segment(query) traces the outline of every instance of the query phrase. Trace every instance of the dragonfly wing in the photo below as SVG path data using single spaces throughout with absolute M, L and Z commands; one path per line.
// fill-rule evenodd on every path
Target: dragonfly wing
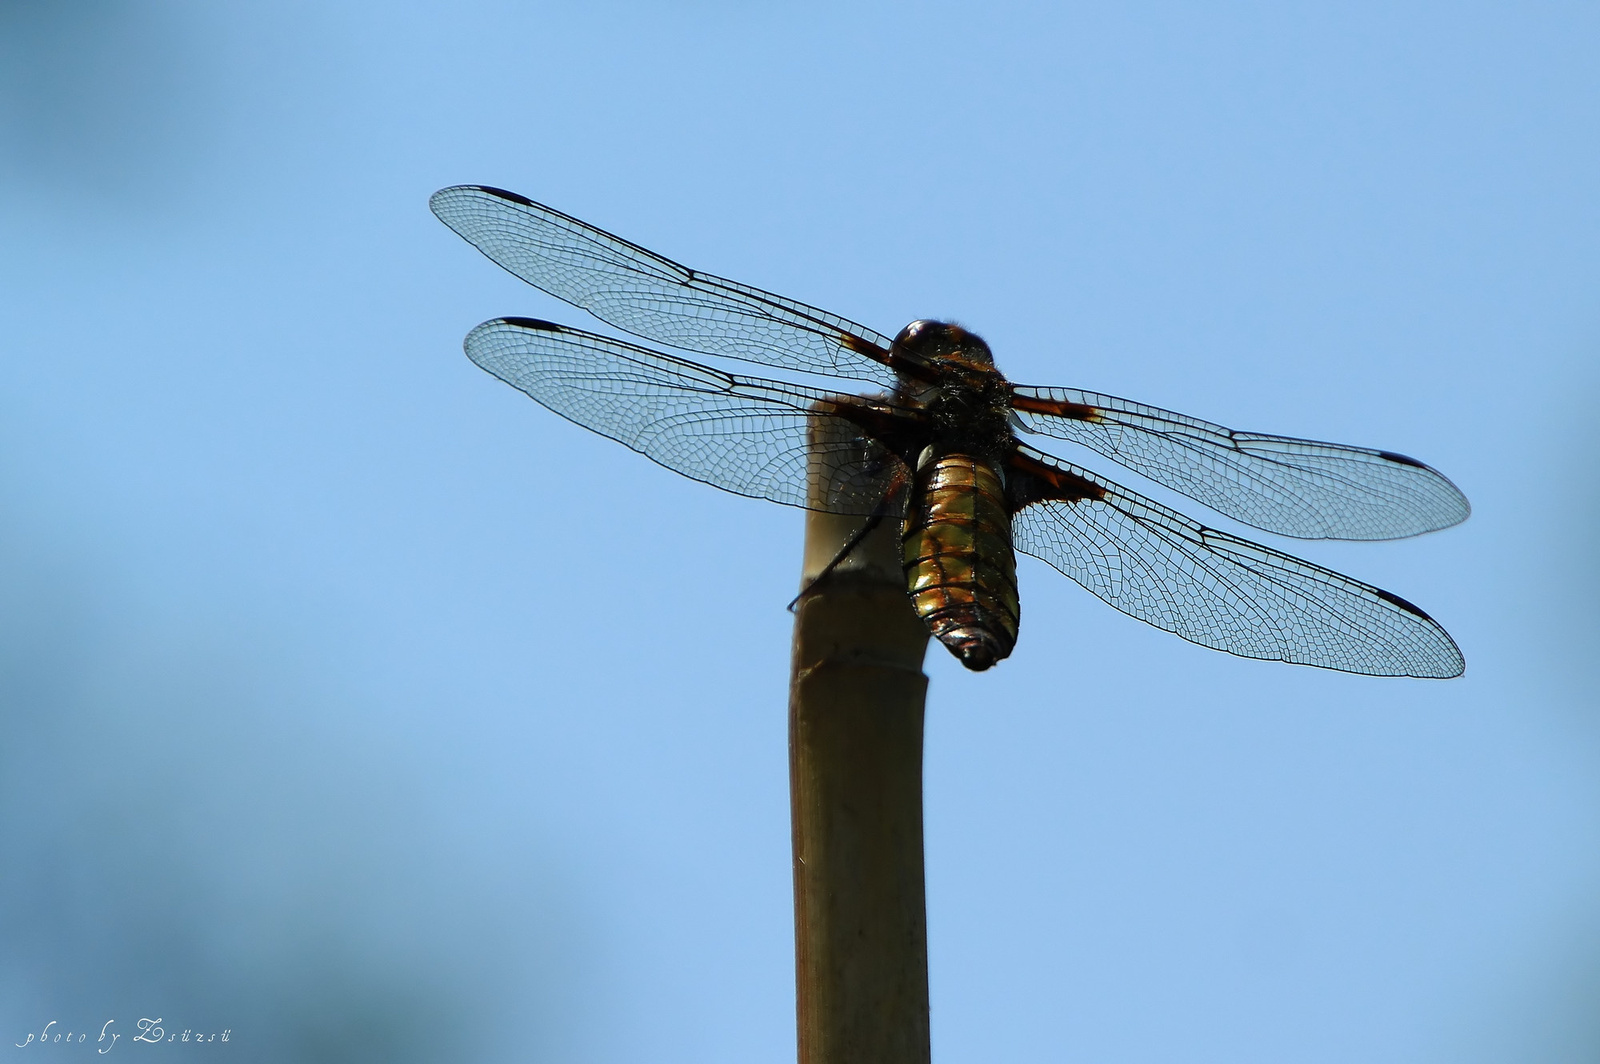
M 871 381 L 886 388 L 896 383 L 887 363 L 891 341 L 877 332 L 814 307 L 686 267 L 517 194 L 482 186 L 456 186 L 434 193 L 429 206 L 442 221 L 502 267 L 531 284 L 623 330 L 685 350 L 804 371 Z
M 534 319 L 500 318 L 476 326 L 465 339 L 465 350 L 473 362 L 567 419 L 616 440 L 672 470 L 730 492 L 832 513 L 870 515 L 904 466 L 899 458 L 859 424 L 869 413 L 881 420 L 895 419 L 884 405 L 789 384 L 726 373 L 621 341 Z
M 1420 609 L 1394 595 L 1341 574 L 1205 526 L 1083 470 L 1021 446 L 1013 453 L 1008 470 L 1014 501 L 1022 505 L 1012 520 L 1015 548 L 1041 558 L 1120 611 L 1203 646 L 1239 655 L 1372 675 L 1448 678 L 1462 673 L 1465 660 L 1449 635 Z
M 1199 419 L 1101 394 L 1070 389 L 1015 386 L 1014 403 L 1020 421 L 1027 430 L 1080 443 L 1168 487 L 1253 527 L 1297 538 L 1363 540 L 1402 538 L 1448 527 L 1463 521 L 1471 511 L 1465 496 L 1438 471 L 1406 456 L 1374 449 L 1231 430 Z

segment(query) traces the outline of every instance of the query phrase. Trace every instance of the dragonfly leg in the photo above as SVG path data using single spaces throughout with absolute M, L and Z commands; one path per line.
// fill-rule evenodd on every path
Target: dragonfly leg
M 880 506 L 846 542 L 830 562 L 810 580 L 787 606 L 788 611 L 792 613 L 796 611 L 798 603 L 839 566 L 866 537 L 880 525 L 886 514 L 882 504 Z
M 846 560 L 862 541 L 881 525 L 898 495 L 904 487 L 906 479 L 903 474 L 895 477 L 864 523 L 850 536 L 829 563 L 810 580 L 787 606 L 789 612 L 794 613 L 800 601 L 808 595 L 840 565 Z

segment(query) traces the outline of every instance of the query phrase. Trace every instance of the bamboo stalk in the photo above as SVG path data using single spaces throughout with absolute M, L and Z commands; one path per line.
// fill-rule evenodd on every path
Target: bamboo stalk
M 901 567 L 898 521 L 886 521 L 815 587 L 809 586 L 863 520 L 807 511 L 803 596 L 797 608 L 790 704 L 790 757 L 796 921 L 797 1004 L 800 1064 L 928 1064 L 930 1054 L 922 816 L 923 717 L 927 678 L 920 672 L 929 633 L 910 607 Z

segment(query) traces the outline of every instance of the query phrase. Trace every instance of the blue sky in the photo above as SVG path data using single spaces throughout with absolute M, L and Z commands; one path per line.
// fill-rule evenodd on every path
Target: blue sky
M 1591 1061 L 1600 1050 L 1600 729 L 1597 725 L 1600 334 L 1600 13 L 1579 4 L 860 5 L 11 3 L 0 12 L 0 775 L 0 1026 L 14 1044 L 52 1019 L 79 1031 L 154 1015 L 198 1032 L 232 1028 L 235 1060 L 747 1061 L 791 1059 L 794 1035 L 784 693 L 800 513 L 713 492 L 558 419 L 470 365 L 459 346 L 469 327 L 502 313 L 594 324 L 494 267 L 427 213 L 428 193 L 464 181 L 515 189 L 691 265 L 805 300 L 890 333 L 915 317 L 955 318 L 984 336 L 1013 380 L 1105 391 L 1247 429 L 1369 444 L 1418 456 L 1452 476 L 1476 507 L 1466 526 L 1398 544 L 1271 543 L 1405 595 L 1439 618 L 1465 650 L 1468 674 L 1450 683 L 1376 680 L 1228 658 L 1125 619 L 1040 563 L 1022 562 L 1023 625 L 1015 657 L 980 676 L 931 651 L 926 790 L 934 1051 L 939 1060 L 1416 1062 Z M 1171 495 L 1063 443 L 1061 453 L 1170 503 Z

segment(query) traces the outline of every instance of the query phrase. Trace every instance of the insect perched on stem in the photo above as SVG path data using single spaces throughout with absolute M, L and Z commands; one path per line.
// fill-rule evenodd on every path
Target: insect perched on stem
M 1040 557 L 1115 608 L 1196 643 L 1230 653 L 1365 674 L 1445 678 L 1461 674 L 1465 661 L 1449 635 L 1421 609 L 1389 592 L 1203 524 L 1023 442 L 1041 434 L 1078 443 L 1247 525 L 1300 539 L 1398 539 L 1455 525 L 1469 516 L 1468 501 L 1444 476 L 1414 459 L 1380 450 L 1236 431 L 1172 412 L 1092 392 L 1013 385 L 998 371 L 987 343 L 955 323 L 916 320 L 892 339 L 820 309 L 686 267 L 514 193 L 481 186 L 458 186 L 435 192 L 430 205 L 439 218 L 501 266 L 533 285 L 623 330 L 682 350 L 860 382 L 867 394 L 847 394 L 723 371 L 631 343 L 532 318 L 497 318 L 472 329 L 464 344 L 472 361 L 572 421 L 624 443 L 672 470 L 738 494 L 862 518 L 864 530 L 886 519 L 902 523 L 907 592 L 930 631 L 969 669 L 984 670 L 1012 652 L 1020 621 L 1015 550 Z M 820 474 L 827 490 L 807 493 Z

